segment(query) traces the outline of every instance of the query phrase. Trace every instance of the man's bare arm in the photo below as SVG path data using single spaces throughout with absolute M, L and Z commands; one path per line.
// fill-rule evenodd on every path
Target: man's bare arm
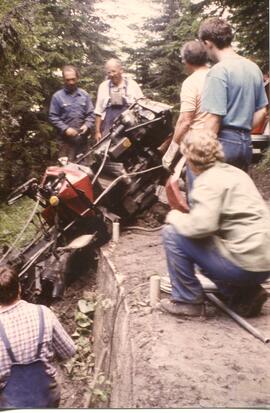
M 189 129 L 195 115 L 195 111 L 192 111 L 188 112 L 183 112 L 179 115 L 175 128 L 173 139 L 176 143 L 180 144 L 181 141 L 183 137 Z
M 254 113 L 253 118 L 252 129 L 258 127 L 265 119 L 266 121 L 267 112 L 267 108 L 265 107 L 260 109 Z
M 164 168 L 169 169 L 175 157 L 179 150 L 179 145 L 183 137 L 188 131 L 189 129 L 195 114 L 195 113 L 196 112 L 193 111 L 189 112 L 183 112 L 179 115 L 175 128 L 174 134 L 171 142 L 165 154 L 162 159 L 162 163 Z
M 221 120 L 221 116 L 209 113 L 208 112 L 205 118 L 205 129 L 211 130 L 212 131 L 217 134 L 218 134 L 220 128 Z
M 97 115 L 96 114 L 95 129 L 95 137 L 96 141 L 99 141 L 101 138 L 101 125 L 102 121 L 101 116 Z

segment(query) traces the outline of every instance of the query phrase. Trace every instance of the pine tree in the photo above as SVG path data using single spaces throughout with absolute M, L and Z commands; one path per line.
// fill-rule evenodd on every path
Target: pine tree
M 183 65 L 180 60 L 180 47 L 187 41 L 192 40 L 197 36 L 199 18 L 202 7 L 195 6 L 188 0 L 162 0 L 163 8 L 163 12 L 161 16 L 157 18 L 148 20 L 145 29 L 149 35 L 145 46 L 134 51 L 129 51 L 136 64 L 137 77 L 142 84 L 146 95 L 152 97 L 159 99 L 171 104 L 179 104 L 179 93 L 180 85 L 186 77 Z
M 0 87 L 2 91 L 0 102 L 0 108 L 2 116 L 0 122 L 1 133 L 0 140 L 1 149 L 0 196 L 5 194 L 30 176 L 41 174 L 47 164 L 55 160 L 56 154 L 56 138 L 53 129 L 47 121 L 48 107 L 52 95 L 62 84 L 62 79 L 55 74 L 64 64 L 69 63 L 75 64 L 81 69 L 82 79 L 81 85 L 94 97 L 99 82 L 103 79 L 103 64 L 108 53 L 103 49 L 107 41 L 106 36 L 106 26 L 95 14 L 93 8 L 94 1 L 56 0 L 2 0 L 0 12 L 0 53 L 1 75 Z

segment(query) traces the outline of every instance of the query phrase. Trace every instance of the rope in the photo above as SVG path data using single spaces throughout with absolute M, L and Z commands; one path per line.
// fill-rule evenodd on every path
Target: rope
M 158 169 L 163 168 L 162 164 L 158 166 L 154 167 L 141 171 L 130 173 L 125 174 L 121 175 L 111 182 L 111 183 L 101 194 L 93 203 L 95 205 L 104 197 L 117 182 L 123 179 L 131 176 L 135 176 L 144 174 L 152 171 Z
M 123 230 L 137 230 L 139 231 L 152 232 L 150 233 L 161 230 L 164 226 L 165 225 L 160 225 L 160 226 L 153 228 L 148 228 L 137 226 L 128 226 L 123 228 Z
M 94 185 L 95 182 L 102 170 L 104 166 L 107 156 L 108 151 L 111 143 L 111 139 L 110 139 L 107 144 L 104 155 L 103 160 L 97 172 L 92 181 L 92 185 Z

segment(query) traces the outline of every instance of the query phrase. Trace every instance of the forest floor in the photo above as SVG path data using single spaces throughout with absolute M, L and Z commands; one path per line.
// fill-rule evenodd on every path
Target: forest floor
M 211 318 L 181 319 L 151 308 L 149 304 L 149 288 L 137 288 L 136 293 L 128 295 L 128 305 L 130 309 L 130 317 L 131 335 L 134 340 L 135 348 L 133 364 L 135 373 L 132 407 L 140 408 L 211 408 L 215 407 L 236 408 L 270 408 L 270 378 L 268 371 L 270 360 L 270 344 L 264 344 L 243 329 L 224 313 L 219 310 L 214 311 Z M 152 275 L 164 275 L 166 271 L 166 263 L 159 233 L 147 234 L 130 232 L 124 232 L 111 258 L 115 264 L 117 270 L 124 274 L 124 288 L 128 291 L 139 285 L 144 285 Z M 93 369 L 92 338 L 90 329 L 86 335 L 90 350 L 65 367 L 59 369 L 62 380 L 62 399 L 60 407 L 67 407 L 79 408 L 87 406 L 87 400 L 93 377 Z M 84 276 L 71 285 L 67 290 L 63 301 L 55 304 L 54 309 L 71 335 L 76 329 L 76 314 L 78 301 L 90 295 L 93 299 L 95 292 L 95 272 L 90 276 Z M 270 201 L 270 172 L 253 166 L 251 175 L 266 201 Z M 252 325 L 257 328 L 270 339 L 270 300 L 268 300 L 260 317 L 248 319 Z M 145 214 L 139 223 L 145 222 L 148 226 L 161 220 L 161 215 L 154 209 Z M 100 392 L 101 399 L 107 396 Z M 115 405 L 111 407 L 128 407 Z

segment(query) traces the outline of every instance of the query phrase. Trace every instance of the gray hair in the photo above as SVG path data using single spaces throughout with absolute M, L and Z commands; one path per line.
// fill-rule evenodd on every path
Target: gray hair
M 116 58 L 110 58 L 107 62 L 106 60 L 105 66 L 105 70 L 108 65 L 112 65 L 116 66 L 121 69 L 122 68 L 122 64 L 120 60 Z
M 186 62 L 189 64 L 196 66 L 203 66 L 207 63 L 208 59 L 207 54 L 205 47 L 201 42 L 194 40 L 193 41 L 189 41 L 184 44 L 181 49 L 181 58 Z
M 180 147 L 182 154 L 186 157 L 189 162 L 195 166 L 198 170 L 203 171 L 210 168 L 214 165 L 216 161 L 224 161 L 224 155 L 222 147 L 215 133 L 209 130 L 200 129 L 186 135 L 181 144 Z

